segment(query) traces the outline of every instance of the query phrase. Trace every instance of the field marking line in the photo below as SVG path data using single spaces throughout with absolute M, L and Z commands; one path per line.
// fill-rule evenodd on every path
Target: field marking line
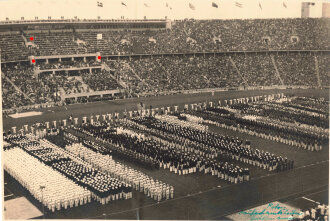
M 320 203 L 306 197 L 301 197 L 301 198 L 309 201 L 317 204 L 321 204 Z M 311 195 L 311 194 L 310 193 L 310 195 Z
M 224 215 L 221 215 L 221 217 L 226 217 L 233 214 L 237 213 L 241 211 L 246 211 L 246 210 L 254 208 L 261 205 L 267 204 L 271 202 L 277 201 L 281 200 L 282 196 L 281 198 L 276 198 L 272 200 L 267 200 L 267 201 L 263 203 L 261 201 L 261 204 L 259 203 L 257 203 L 253 205 L 247 207 L 239 210 L 236 210 L 236 211 L 232 213 L 228 213 Z M 311 190 L 301 191 L 297 193 L 294 193 L 287 196 L 288 197 L 299 194 L 305 192 L 311 191 L 313 189 L 309 189 Z M 213 219 L 220 216 L 217 216 L 219 215 L 208 218 L 209 220 Z M 321 188 L 328 186 L 328 184 L 325 185 L 318 187 Z M 318 192 L 321 192 L 326 191 L 324 190 L 320 191 Z M 294 199 L 300 198 L 301 197 L 298 197 Z M 286 201 L 287 202 L 282 202 L 284 203 L 288 202 Z M 318 193 L 317 191 L 316 193 Z M 309 195 L 311 195 L 310 193 Z
M 13 194 L 10 194 L 3 197 L 6 197 L 4 198 L 8 197 L 13 196 Z

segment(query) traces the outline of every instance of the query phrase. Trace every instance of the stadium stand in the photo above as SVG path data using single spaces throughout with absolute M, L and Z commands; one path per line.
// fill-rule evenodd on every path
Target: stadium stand
M 328 51 L 318 52 L 318 50 L 328 50 L 330 45 L 327 36 L 330 30 L 326 25 L 327 20 L 323 18 L 310 18 L 306 19 L 268 19 L 246 20 L 197 20 L 189 19 L 173 21 L 171 29 L 160 29 L 147 26 L 143 28 L 103 29 L 70 28 L 61 30 L 27 30 L 19 32 L 2 33 L 0 43 L 3 52 L 1 57 L 4 62 L 12 61 L 27 60 L 29 55 L 38 56 L 59 56 L 55 58 L 43 59 L 37 59 L 35 68 L 24 62 L 14 65 L 8 63 L 2 67 L 4 74 L 24 93 L 31 98 L 32 102 L 37 104 L 63 101 L 60 95 L 67 94 L 86 93 L 124 88 L 129 96 L 137 96 L 149 94 L 174 93 L 186 90 L 194 90 L 212 88 L 225 88 L 279 86 L 329 86 L 329 74 L 327 67 L 329 56 Z M 5 103 L 6 108 L 25 106 L 15 94 L 11 84 L 3 84 L 6 94 L 15 104 Z M 94 59 L 81 59 L 88 53 L 96 53 L 101 52 L 103 59 L 101 64 Z M 66 57 L 59 61 L 60 56 L 82 55 L 74 60 Z M 90 98 L 78 98 L 75 102 L 86 101 Z M 63 70 L 71 68 L 81 68 L 78 70 Z M 90 67 L 102 66 L 100 69 Z M 102 38 L 96 38 L 102 33 Z M 289 52 L 285 50 L 297 50 Z M 149 54 L 144 56 L 138 54 Z M 38 77 L 40 70 L 42 74 Z

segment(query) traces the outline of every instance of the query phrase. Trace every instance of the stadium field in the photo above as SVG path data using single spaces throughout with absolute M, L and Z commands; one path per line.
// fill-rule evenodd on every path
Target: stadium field
M 215 92 L 213 97 L 210 93 L 187 94 L 169 95 L 153 97 L 146 97 L 127 99 L 79 104 L 35 110 L 36 112 L 40 111 L 44 113 L 38 116 L 34 116 L 21 118 L 12 118 L 8 116 L 4 116 L 3 125 L 4 130 L 9 130 L 13 126 L 20 128 L 25 124 L 30 125 L 37 122 L 43 122 L 55 120 L 60 120 L 68 118 L 72 113 L 74 117 L 80 118 L 84 116 L 88 117 L 92 115 L 117 112 L 121 113 L 126 109 L 127 111 L 132 110 L 137 110 L 137 104 L 141 102 L 145 103 L 146 107 L 152 106 L 155 107 L 164 107 L 178 105 L 182 109 L 185 104 L 209 101 L 217 101 L 221 100 L 239 98 L 278 93 L 293 94 L 301 96 L 312 96 L 329 98 L 328 89 L 319 90 L 321 89 L 288 89 L 282 90 L 276 89 L 274 90 L 237 91 L 231 91 Z
M 171 173 L 167 170 L 151 171 L 137 166 L 126 161 L 120 161 L 157 179 L 166 181 L 175 187 L 175 198 L 157 203 L 139 192 L 133 191 L 133 199 L 116 201 L 103 206 L 96 202 L 76 208 L 58 211 L 52 213 L 46 210 L 45 218 L 86 219 L 228 219 L 228 215 L 274 201 L 280 201 L 303 209 L 313 202 L 305 199 L 307 198 L 316 202 L 327 202 L 329 175 L 329 153 L 328 144 L 324 144 L 321 152 L 311 152 L 297 149 L 287 145 L 235 132 L 221 128 L 210 126 L 211 131 L 250 140 L 253 147 L 279 155 L 285 156 L 295 161 L 294 169 L 279 173 L 266 171 L 252 166 L 248 166 L 251 172 L 251 181 L 238 184 L 232 184 L 215 178 L 209 174 L 205 175 L 200 173 L 181 176 Z M 43 112 L 43 115 L 20 118 L 7 117 L 2 120 L 5 131 L 14 126 L 20 127 L 25 124 L 65 119 L 71 114 L 79 118 L 98 114 L 136 110 L 136 104 L 142 102 L 148 106 L 159 107 L 177 105 L 182 109 L 184 104 L 237 98 L 276 93 L 293 94 L 301 96 L 307 96 L 324 97 L 329 100 L 328 90 L 312 89 L 285 90 L 235 91 L 216 92 L 213 97 L 210 93 L 165 96 L 120 100 L 73 105 L 37 110 Z M 10 197 L 24 196 L 42 211 L 41 204 L 37 201 L 14 179 L 5 173 L 6 190 L 8 195 L 14 194 Z

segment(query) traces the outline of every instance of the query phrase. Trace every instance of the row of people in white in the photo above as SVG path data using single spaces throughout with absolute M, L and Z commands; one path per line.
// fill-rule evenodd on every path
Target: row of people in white
M 74 144 L 66 146 L 66 149 L 71 152 L 88 162 L 98 169 L 108 173 L 112 176 L 126 183 L 129 183 L 132 187 L 138 191 L 143 192 L 150 197 L 155 199 L 159 201 L 165 199 L 174 198 L 174 187 L 164 183 L 160 181 L 156 181 L 152 178 L 141 172 L 133 169 L 129 167 L 112 160 L 111 156 L 98 153 L 90 149 L 79 143 L 74 143 Z
M 92 192 L 92 196 L 101 203 L 104 204 L 112 200 L 122 198 L 131 193 L 131 188 L 120 181 L 118 179 L 112 178 L 107 174 L 97 170 L 91 166 L 91 165 L 70 153 L 50 142 L 44 139 L 38 140 L 31 140 L 24 136 L 18 135 L 19 136 L 13 135 L 8 140 L 18 145 L 29 154 L 50 166 L 61 173 L 68 178 L 75 182 L 79 185 L 86 188 Z
M 94 189 L 97 192 L 91 192 L 94 199 L 103 204 L 107 204 L 108 202 L 120 199 L 128 199 L 132 197 L 132 193 L 131 188 L 126 182 L 126 184 L 119 180 L 113 177 L 111 177 L 106 173 L 101 172 L 101 171 L 96 169 L 90 164 L 82 159 L 76 157 L 75 153 L 70 152 L 60 148 L 47 140 L 43 139 L 39 141 L 43 145 L 58 151 L 67 156 L 73 161 L 58 162 L 51 165 L 64 172 L 68 175 L 72 177 L 79 182 L 84 186 L 88 186 Z
M 189 127 L 194 129 L 203 131 L 207 130 L 207 126 L 199 124 L 199 123 L 191 121 L 184 121 L 179 119 L 175 116 L 171 115 L 157 115 L 159 114 L 155 115 L 155 118 L 161 121 L 162 121 L 174 124 L 178 124 L 183 127 Z M 189 116 L 190 118 L 193 116 Z
M 4 151 L 4 155 L 3 159 L 4 163 L 4 169 L 25 188 L 39 201 L 46 206 L 49 210 L 53 211 L 81 205 L 91 202 L 91 192 L 75 183 L 50 167 L 44 164 L 21 149 L 15 146 L 14 148 Z

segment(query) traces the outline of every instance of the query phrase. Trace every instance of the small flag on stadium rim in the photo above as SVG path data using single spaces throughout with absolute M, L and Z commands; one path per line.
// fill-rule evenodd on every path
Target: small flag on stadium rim
M 166 7 L 167 7 L 171 10 L 172 10 L 172 6 L 171 8 L 168 3 L 166 3 Z
M 189 4 L 190 9 L 195 10 L 195 6 L 190 3 Z
M 144 5 L 145 7 L 149 7 L 149 4 L 148 6 L 145 2 Z
M 283 2 L 283 7 L 287 8 L 287 4 L 286 6 L 285 2 Z
M 212 7 L 218 8 L 218 5 L 216 3 L 212 2 Z
M 259 3 L 259 7 L 262 11 L 262 6 L 260 2 Z
M 103 7 L 103 3 L 98 1 L 97 4 L 98 7 Z
M 128 6 L 123 2 L 121 2 L 121 6 L 122 5 L 126 7 Z
M 240 3 L 238 2 L 235 2 L 235 6 L 238 7 L 242 8 L 244 6 Z

